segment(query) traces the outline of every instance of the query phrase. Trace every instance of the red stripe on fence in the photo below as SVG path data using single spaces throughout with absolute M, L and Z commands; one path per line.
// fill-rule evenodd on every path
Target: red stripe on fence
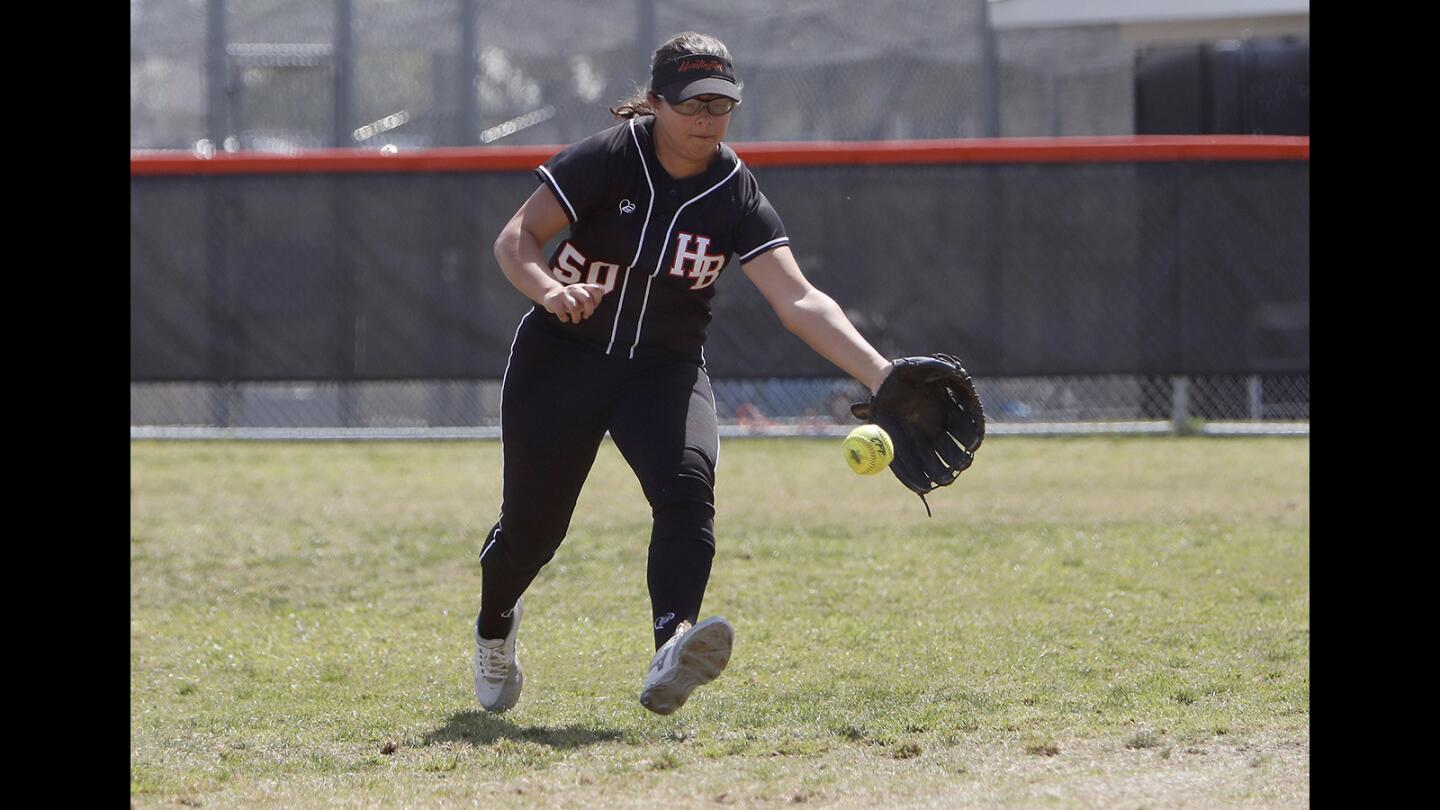
M 1309 161 L 1309 136 L 1156 136 L 1125 136 L 850 142 L 739 142 L 731 145 L 746 163 L 753 166 L 897 165 L 989 163 L 1054 163 L 1228 161 Z M 559 146 L 434 148 L 385 154 L 369 149 L 306 150 L 291 154 L 246 152 L 216 153 L 208 158 L 189 152 L 132 153 L 131 176 L 164 176 L 185 175 L 530 171 L 565 147 Z
M 740 144 L 735 147 L 745 161 L 753 166 L 872 165 L 992 163 L 1077 163 L 1108 162 L 1309 160 L 1309 137 L 1239 136 L 1114 136 L 1108 137 L 972 139 L 968 140 L 917 141 L 768 143 Z

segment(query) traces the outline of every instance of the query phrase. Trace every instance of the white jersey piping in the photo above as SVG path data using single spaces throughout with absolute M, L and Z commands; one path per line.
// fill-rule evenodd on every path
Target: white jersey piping
M 769 248 L 790 242 L 788 236 L 784 236 L 770 241 L 757 247 L 737 260 L 742 264 L 757 254 Z
M 660 273 L 668 246 L 668 239 L 680 215 L 686 207 L 711 193 L 725 184 L 738 173 L 744 164 L 737 159 L 735 167 L 719 182 L 687 201 L 678 208 L 665 234 L 657 261 L 656 269 L 647 279 L 645 296 L 642 303 L 642 309 L 637 324 L 635 338 L 629 353 L 629 359 L 633 359 L 635 351 L 639 341 L 645 312 L 648 305 L 648 298 L 652 281 Z
M 638 261 L 643 248 L 649 220 L 652 214 L 655 197 L 654 187 L 647 164 L 644 157 L 644 150 L 641 146 L 635 131 L 635 118 L 630 118 L 629 123 L 630 134 L 636 146 L 638 156 L 641 162 L 650 192 L 646 217 L 642 225 L 642 229 L 635 254 L 626 270 L 619 301 L 616 308 L 610 341 L 604 353 L 609 355 L 613 347 L 618 329 L 619 318 L 623 308 L 630 272 Z
M 557 193 L 569 214 L 572 223 L 578 220 L 575 210 L 561 188 L 559 183 L 549 171 L 542 165 L 537 168 L 541 172 L 549 179 L 553 189 Z

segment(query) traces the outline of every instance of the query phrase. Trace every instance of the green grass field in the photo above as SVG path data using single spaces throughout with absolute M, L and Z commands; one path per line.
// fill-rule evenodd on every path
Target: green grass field
M 519 646 L 527 683 L 519 706 L 501 717 L 479 712 L 470 686 L 471 627 L 478 604 L 480 542 L 496 517 L 501 490 L 499 443 L 131 443 L 131 793 L 134 806 L 749 806 L 772 803 L 823 806 L 1291 807 L 1309 804 L 1309 444 L 1307 439 L 1124 438 L 1040 439 L 993 437 L 959 483 L 930 497 L 934 518 L 888 474 L 860 478 L 847 470 L 837 440 L 724 440 L 719 463 L 717 555 L 703 615 L 725 614 L 738 632 L 730 668 L 670 718 L 648 714 L 636 699 L 652 650 L 644 569 L 650 517 L 639 487 L 612 444 L 603 448 L 566 543 L 529 592 Z

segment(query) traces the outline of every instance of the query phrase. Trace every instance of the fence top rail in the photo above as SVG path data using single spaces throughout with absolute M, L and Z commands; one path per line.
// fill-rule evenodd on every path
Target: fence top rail
M 1309 136 L 1140 135 L 1130 136 L 868 141 L 735 142 L 731 145 L 750 166 L 940 165 L 982 163 L 1081 163 L 1281 161 L 1309 161 Z M 531 171 L 565 147 L 558 145 L 533 146 L 447 147 L 410 150 L 348 149 L 298 150 L 292 153 L 240 151 L 234 152 L 132 151 L 130 160 L 131 176 Z

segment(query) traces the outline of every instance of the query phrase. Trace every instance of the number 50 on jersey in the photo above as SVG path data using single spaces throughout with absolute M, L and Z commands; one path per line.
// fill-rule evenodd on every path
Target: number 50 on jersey
M 714 283 L 723 267 L 726 257 L 722 254 L 707 254 L 711 238 L 680 231 L 676 236 L 675 257 L 668 275 L 692 279 L 691 289 L 701 289 Z M 620 269 L 618 263 L 598 261 L 589 262 L 571 243 L 565 242 L 552 269 L 553 276 L 563 284 L 586 283 L 601 285 L 608 294 L 614 288 Z M 692 239 L 695 246 L 691 250 Z

